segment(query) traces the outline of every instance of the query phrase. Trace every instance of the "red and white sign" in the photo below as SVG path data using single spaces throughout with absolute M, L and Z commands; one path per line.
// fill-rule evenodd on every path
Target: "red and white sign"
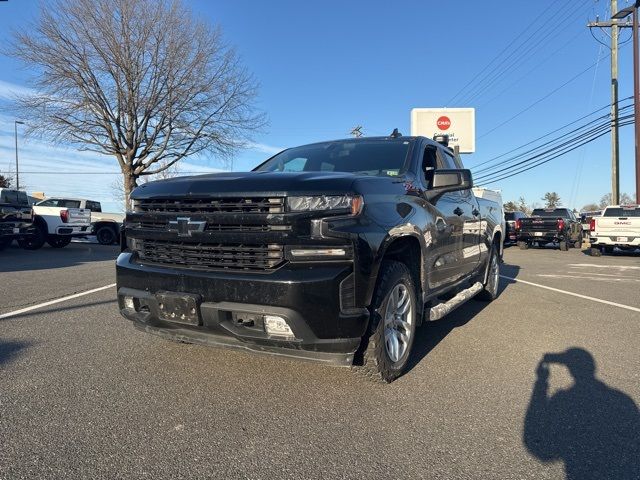
M 428 138 L 432 138 L 437 135 L 449 135 L 449 147 L 459 147 L 460 153 L 473 153 L 475 150 L 475 109 L 471 108 L 414 108 L 411 112 L 411 136 L 424 136 Z
M 436 124 L 438 129 L 441 130 L 448 130 L 451 125 L 451 121 L 449 117 L 445 116 L 440 116 L 437 120 Z

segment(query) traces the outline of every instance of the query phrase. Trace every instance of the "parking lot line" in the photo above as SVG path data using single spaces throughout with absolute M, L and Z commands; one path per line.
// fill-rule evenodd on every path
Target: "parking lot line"
M 80 297 L 94 293 L 111 288 L 115 287 L 116 283 L 70 295 L 42 303 L 34 305 L 18 310 L 10 312 L 4 314 L 0 314 L 0 319 L 4 319 L 44 307 Z
M 533 286 L 568 295 L 600 303 L 618 307 L 636 312 L 640 312 L 640 308 L 635 307 L 622 304 L 601 299 L 580 294 L 547 286 L 523 280 L 505 276 L 504 275 L 500 275 L 501 278 Z

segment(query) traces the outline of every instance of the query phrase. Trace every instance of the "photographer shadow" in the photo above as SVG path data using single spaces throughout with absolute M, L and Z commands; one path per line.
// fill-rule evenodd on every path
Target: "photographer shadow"
M 595 361 L 588 351 L 578 348 L 572 348 L 557 354 L 546 354 L 538 366 L 537 377 L 525 419 L 523 442 L 529 452 L 543 462 L 563 461 L 567 480 L 607 479 L 640 479 L 640 414 L 637 406 L 628 395 L 605 384 L 595 376 L 596 368 Z M 549 395 L 548 376 L 550 363 L 566 365 L 575 383 L 568 389 Z

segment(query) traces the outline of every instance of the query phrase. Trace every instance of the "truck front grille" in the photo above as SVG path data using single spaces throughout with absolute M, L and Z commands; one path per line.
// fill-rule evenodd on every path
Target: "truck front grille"
M 224 197 L 226 198 L 208 198 L 204 199 L 192 198 L 168 199 L 152 199 L 136 200 L 134 207 L 137 212 L 199 213 L 252 213 L 273 214 L 284 213 L 285 209 L 285 199 L 281 197 L 270 198 L 266 197 L 234 198 Z
M 195 243 L 178 241 L 138 240 L 136 246 L 136 250 L 141 261 L 150 263 L 176 267 L 185 267 L 204 270 L 218 270 L 222 269 L 237 270 L 272 270 L 284 262 L 284 250 L 282 245 L 270 244 L 266 245 L 220 244 Z
M 228 224 L 218 223 L 214 221 L 207 221 L 204 231 L 217 232 L 228 232 L 233 233 L 256 232 L 289 231 L 293 228 L 289 225 L 247 224 Z M 169 219 L 158 219 L 154 220 L 148 219 L 144 219 L 140 221 L 134 221 L 129 224 L 132 228 L 138 228 L 146 230 L 152 230 L 165 231 L 168 227 Z

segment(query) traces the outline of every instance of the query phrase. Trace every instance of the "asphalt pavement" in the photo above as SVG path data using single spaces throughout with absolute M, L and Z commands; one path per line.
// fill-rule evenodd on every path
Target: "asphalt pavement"
M 0 478 L 318 478 L 543 479 L 640 478 L 640 354 L 640 256 L 589 257 L 578 250 L 531 249 L 526 251 L 510 248 L 506 250 L 500 296 L 493 303 L 470 302 L 443 319 L 420 328 L 409 372 L 389 386 L 374 384 L 347 369 L 247 353 L 170 342 L 137 330 L 117 313 L 114 287 L 0 320 Z M 0 315 L 71 294 L 113 284 L 116 247 L 74 244 L 64 249 L 27 252 L 13 248 L 0 253 Z

